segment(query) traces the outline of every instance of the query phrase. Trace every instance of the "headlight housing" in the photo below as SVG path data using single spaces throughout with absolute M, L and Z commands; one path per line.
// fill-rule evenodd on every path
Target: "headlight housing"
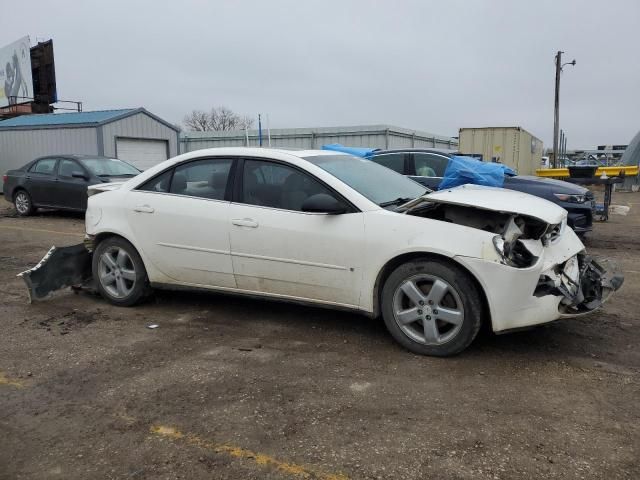
M 524 244 L 517 239 L 511 242 L 505 240 L 502 235 L 497 235 L 492 238 L 495 249 L 501 258 L 503 264 L 518 268 L 526 268 L 532 266 L 537 261 L 537 257 L 532 254 L 525 246 Z
M 560 200 L 565 202 L 572 203 L 581 204 L 585 202 L 586 200 L 586 195 L 582 194 L 570 194 L 558 193 L 554 193 L 554 196 Z

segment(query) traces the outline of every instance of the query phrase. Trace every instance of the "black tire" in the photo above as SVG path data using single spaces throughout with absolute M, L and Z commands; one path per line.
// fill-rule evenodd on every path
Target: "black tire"
M 13 196 L 13 200 L 14 206 L 19 216 L 27 216 L 31 215 L 35 213 L 36 209 L 33 204 L 30 194 L 26 190 L 22 189 L 18 189 Z
M 392 272 L 384 284 L 381 296 L 381 309 L 383 318 L 387 328 L 395 340 L 411 352 L 422 355 L 446 357 L 460 353 L 472 343 L 481 327 L 483 315 L 483 304 L 477 285 L 464 270 L 450 263 L 432 259 L 419 259 L 401 265 Z M 432 303 L 434 298 L 439 298 L 438 290 L 445 292 L 437 303 Z M 411 286 L 417 286 L 419 292 L 415 293 Z M 418 298 L 420 302 L 414 302 L 413 298 Z M 438 287 L 431 293 L 437 282 Z M 411 292 L 411 297 L 405 293 L 407 291 Z M 419 317 L 412 321 L 413 316 Z M 423 291 L 428 288 L 426 295 Z M 439 317 L 446 314 L 446 318 Z
M 114 305 L 126 307 L 132 306 L 140 302 L 151 293 L 148 278 L 144 264 L 139 254 L 133 245 L 121 237 L 113 236 L 105 239 L 99 243 L 93 254 L 92 261 L 92 272 L 95 285 L 101 296 Z M 101 281 L 101 274 L 104 275 L 108 270 L 106 254 L 116 264 L 111 270 L 112 275 L 107 278 L 114 278 L 113 284 L 109 285 L 107 280 Z M 122 265 L 120 265 L 120 249 L 124 252 Z M 124 285 L 121 291 L 120 285 Z M 113 255 L 117 252 L 117 257 Z

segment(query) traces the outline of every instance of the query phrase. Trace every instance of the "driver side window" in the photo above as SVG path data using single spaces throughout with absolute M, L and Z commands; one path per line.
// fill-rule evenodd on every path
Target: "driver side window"
M 74 172 L 84 173 L 84 169 L 76 162 L 70 159 L 61 159 L 58 165 L 58 175 L 62 177 L 71 178 Z
M 266 161 L 254 160 L 244 160 L 242 203 L 294 211 L 302 211 L 302 205 L 306 199 L 313 195 L 321 193 L 327 194 L 333 197 L 334 194 L 312 177 L 296 169 L 280 164 Z

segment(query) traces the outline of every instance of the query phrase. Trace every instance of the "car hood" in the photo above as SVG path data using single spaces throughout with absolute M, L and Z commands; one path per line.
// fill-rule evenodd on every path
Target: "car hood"
M 549 224 L 558 224 L 562 222 L 567 214 L 566 210 L 547 200 L 522 192 L 500 188 L 468 184 L 456 188 L 448 189 L 427 194 L 402 206 L 401 210 L 406 212 L 425 202 L 449 204 L 474 207 L 487 210 L 506 213 L 525 215 L 536 218 Z
M 576 185 L 565 181 L 547 178 L 543 178 L 532 176 L 519 175 L 517 176 L 505 176 L 504 187 L 507 188 L 514 188 L 519 189 L 528 185 L 535 186 L 543 186 L 548 188 L 553 193 L 559 193 L 583 195 L 588 191 L 588 189 L 579 185 Z

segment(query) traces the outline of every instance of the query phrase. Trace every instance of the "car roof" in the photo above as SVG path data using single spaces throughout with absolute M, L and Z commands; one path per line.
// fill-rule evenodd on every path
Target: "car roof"
M 68 158 L 80 160 L 85 159 L 109 160 L 111 160 L 114 158 L 99 155 L 79 154 L 50 154 L 52 155 L 47 155 L 35 158 L 34 161 L 42 159 L 51 158 Z
M 458 152 L 453 150 L 434 148 L 402 148 L 400 149 L 384 149 L 376 150 L 373 155 L 378 155 L 388 153 L 432 153 L 443 154 L 449 156 L 453 155 Z

